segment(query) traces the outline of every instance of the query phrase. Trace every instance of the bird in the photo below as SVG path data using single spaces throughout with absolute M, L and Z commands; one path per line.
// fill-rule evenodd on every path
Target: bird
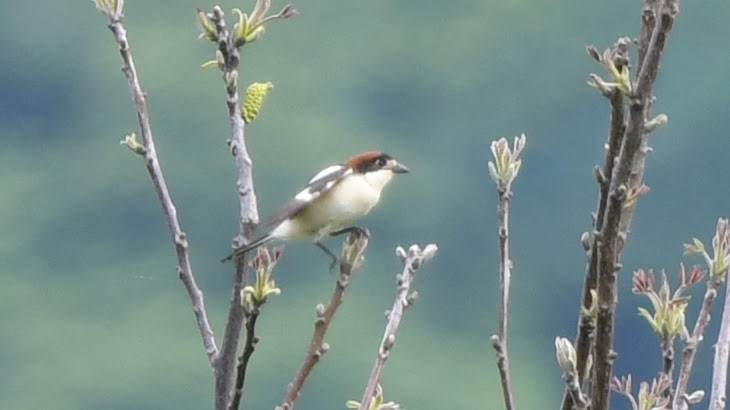
M 334 267 L 339 258 L 320 241 L 326 236 L 335 236 L 354 231 L 367 232 L 364 228 L 349 225 L 367 214 L 379 203 L 382 192 L 395 175 L 409 172 L 409 168 L 396 160 L 392 156 L 380 151 L 366 151 L 353 156 L 343 163 L 329 166 L 320 171 L 298 193 L 258 226 L 256 230 L 269 229 L 266 233 L 220 260 L 225 262 L 241 256 L 252 250 L 276 240 L 283 241 L 310 238 L 316 246 L 333 259 L 330 268 Z

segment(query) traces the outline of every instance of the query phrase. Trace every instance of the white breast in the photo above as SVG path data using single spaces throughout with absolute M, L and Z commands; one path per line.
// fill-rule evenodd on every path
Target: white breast
M 378 202 L 383 188 L 391 179 L 393 175 L 389 169 L 365 174 L 352 174 L 340 181 L 306 207 L 292 221 L 285 221 L 272 231 L 272 235 L 281 238 L 293 239 L 297 238 L 312 237 L 317 240 L 332 232 L 352 225 L 355 221 L 368 213 Z

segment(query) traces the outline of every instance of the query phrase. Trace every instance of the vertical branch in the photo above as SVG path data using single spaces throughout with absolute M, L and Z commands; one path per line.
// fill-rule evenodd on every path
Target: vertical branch
M 360 410 L 370 410 L 372 402 L 377 393 L 381 375 L 390 352 L 395 342 L 397 332 L 405 309 L 413 304 L 418 296 L 417 292 L 410 292 L 419 268 L 436 254 L 438 247 L 434 244 L 428 244 L 422 251 L 418 245 L 412 245 L 407 252 L 400 246 L 396 249 L 396 253 L 404 264 L 403 272 L 397 276 L 397 292 L 392 308 L 387 314 L 388 319 L 375 362 L 373 367 L 359 407 Z
M 239 233 L 234 240 L 234 247 L 249 241 L 258 220 L 257 202 L 252 179 L 252 162 L 245 145 L 245 126 L 240 113 L 240 100 L 238 92 L 238 68 L 240 60 L 240 52 L 231 34 L 227 29 L 222 9 L 216 5 L 209 19 L 214 23 L 218 51 L 222 61 L 222 76 L 227 93 L 226 102 L 231 130 L 229 145 L 237 171 L 237 188 L 240 206 Z M 244 320 L 242 306 L 241 293 L 247 281 L 246 268 L 248 256 L 234 259 L 234 268 L 231 299 L 220 354 L 215 366 L 215 409 L 226 409 L 231 401 L 234 389 L 234 374 L 236 367 L 236 355 Z
M 239 408 L 241 399 L 243 395 L 243 390 L 246 378 L 246 373 L 250 359 L 253 354 L 255 347 L 258 342 L 258 338 L 255 331 L 257 320 L 260 314 L 260 307 L 254 307 L 247 318 L 245 323 L 246 335 L 243 352 L 238 361 L 234 394 L 229 409 L 236 410 Z
M 727 377 L 730 348 L 730 281 L 726 281 L 726 287 L 721 324 L 717 342 L 715 346 L 715 351 L 713 365 L 712 387 L 709 408 L 713 410 L 721 410 L 726 408 L 727 398 Z
M 499 232 L 499 244 L 500 260 L 499 264 L 500 274 L 500 292 L 499 321 L 498 334 L 492 336 L 492 344 L 496 352 L 498 369 L 502 386 L 503 397 L 506 410 L 515 409 L 509 362 L 508 345 L 509 313 L 509 294 L 512 264 L 509 255 L 509 203 L 512 195 L 511 191 L 499 191 L 498 215 Z
M 593 230 L 590 234 L 586 235 L 587 241 L 584 246 L 588 254 L 582 293 L 576 340 L 576 363 L 579 382 L 586 380 L 586 374 L 594 338 L 595 320 L 584 313 L 592 310 L 593 297 L 590 290 L 595 290 L 597 286 L 598 256 L 597 235 L 602 229 L 608 201 L 610 179 L 620 151 L 626 127 L 624 100 L 624 95 L 617 87 L 607 91 L 605 97 L 609 100 L 610 114 L 606 150 L 603 168 L 595 167 L 594 172 L 599 188 L 599 199 L 593 218 Z M 610 52 L 601 56 L 596 48 L 592 46 L 587 49 L 589 54 L 600 63 L 606 58 L 609 58 L 615 66 L 628 66 L 628 39 L 619 39 Z M 570 392 L 566 389 L 563 398 L 562 410 L 568 410 L 572 409 L 573 404 Z
M 673 375 L 674 353 L 674 349 L 673 344 L 674 340 L 673 338 L 668 340 L 662 339 L 661 343 L 662 357 L 662 365 L 661 374 L 665 375 L 670 381 Z
M 582 294 L 576 341 L 576 355 L 577 379 L 579 383 L 586 379 L 587 365 L 589 360 L 595 327 L 595 321 L 584 313 L 591 309 L 592 299 L 590 291 L 596 289 L 598 262 L 598 248 L 595 242 L 596 233 L 601 230 L 608 200 L 609 177 L 612 173 L 613 168 L 620 149 L 625 129 L 625 120 L 623 100 L 623 94 L 615 88 L 608 97 L 611 109 L 610 114 L 608 139 L 603 169 L 597 167 L 594 171 L 599 187 L 599 202 L 593 218 L 593 231 L 591 235 L 593 240 L 587 247 L 588 254 L 585 277 Z M 569 410 L 573 408 L 573 394 L 568 385 L 564 394 L 562 409 Z
M 597 409 L 608 408 L 609 390 L 615 353 L 613 347 L 617 285 L 617 273 L 620 268 L 619 255 L 628 234 L 628 225 L 622 230 L 620 225 L 625 203 L 629 194 L 628 179 L 634 167 L 634 159 L 639 150 L 643 133 L 643 120 L 637 121 L 637 111 L 640 113 L 643 108 L 640 104 L 630 104 L 628 128 L 624 123 L 623 95 L 631 94 L 631 86 L 621 81 L 628 81 L 628 47 L 631 41 L 626 38 L 620 38 L 613 49 L 606 50 L 601 60 L 614 75 L 617 85 L 605 93 L 611 104 L 611 117 L 609 141 L 605 167 L 611 174 L 600 174 L 601 194 L 599 201 L 599 215 L 594 223 L 595 229 L 591 246 L 592 256 L 591 265 L 595 267 L 596 305 L 589 309 L 584 305 L 583 310 L 595 311 L 595 332 L 593 342 L 594 367 L 592 400 Z M 585 366 L 590 349 L 581 343 L 587 341 L 587 334 L 582 341 L 579 333 L 580 374 L 585 377 Z M 587 287 L 584 291 L 584 304 L 591 290 Z M 592 279 L 593 272 L 590 268 L 586 284 Z M 637 122 L 642 124 L 638 132 Z
M 286 6 L 276 14 L 268 15 L 271 1 L 266 0 L 257 0 L 249 16 L 238 9 L 232 9 L 239 19 L 230 32 L 227 28 L 223 11 L 219 6 L 214 6 L 212 12 L 208 14 L 197 11 L 203 37 L 215 42 L 217 47 L 215 61 L 222 72 L 222 78 L 227 94 L 226 102 L 231 130 L 231 135 L 228 143 L 237 171 L 237 189 L 240 204 L 239 225 L 239 233 L 233 241 L 233 247 L 238 248 L 250 241 L 255 227 L 259 219 L 252 175 L 253 171 L 252 161 L 246 147 L 245 134 L 245 123 L 242 115 L 240 99 L 238 91 L 239 79 L 240 48 L 246 44 L 255 41 L 264 31 L 264 24 L 269 21 L 288 18 L 297 15 L 298 11 L 291 5 Z M 249 257 L 246 255 L 234 259 L 232 293 L 221 351 L 215 366 L 215 401 L 217 410 L 229 408 L 234 395 L 234 372 L 236 368 L 235 358 L 245 317 L 242 308 L 242 292 L 248 281 L 246 268 Z
M 641 19 L 640 32 L 638 40 L 637 67 L 641 67 L 644 63 L 645 58 L 656 23 L 657 11 L 662 0 L 644 0 L 643 3 Z
M 96 1 L 97 8 L 109 17 L 110 21 L 109 28 L 115 37 L 123 63 L 122 71 L 127 79 L 137 114 L 142 140 L 141 146 L 136 140 L 133 133 L 123 141 L 132 151 L 143 156 L 147 170 L 161 206 L 165 220 L 173 240 L 177 257 L 177 271 L 191 301 L 198 329 L 209 361 L 213 364 L 218 354 L 218 350 L 206 311 L 203 294 L 196 282 L 190 258 L 187 236 L 183 230 L 177 216 L 177 212 L 163 174 L 156 150 L 146 98 L 134 61 L 127 36 L 127 31 L 123 21 L 123 0 L 115 1 Z
M 236 371 L 236 381 L 232 399 L 227 410 L 237 410 L 243 397 L 244 387 L 249 363 L 259 341 L 256 331 L 256 324 L 262 312 L 262 308 L 270 295 L 279 295 L 281 291 L 272 278 L 273 270 L 283 254 L 283 247 L 275 247 L 271 253 L 267 247 L 259 247 L 256 254 L 251 263 L 256 272 L 255 280 L 252 285 L 246 286 L 242 292 L 243 303 L 241 307 L 245 317 L 246 336 L 242 353 L 238 360 L 238 365 Z
M 635 85 L 630 93 L 629 114 L 628 123 L 617 165 L 612 175 L 609 191 L 609 200 L 603 226 L 598 240 L 599 250 L 599 266 L 597 288 L 597 309 L 593 391 L 592 397 L 595 410 L 608 410 L 610 401 L 609 396 L 613 365 L 616 354 L 613 350 L 615 311 L 617 300 L 617 273 L 620 269 L 619 254 L 627 235 L 629 223 L 634 208 L 633 203 L 629 203 L 630 208 L 626 210 L 625 205 L 629 190 L 638 190 L 637 186 L 630 186 L 630 179 L 640 178 L 643 174 L 643 157 L 642 148 L 646 146 L 644 139 L 646 132 L 646 111 L 649 107 L 653 98 L 652 92 L 658 70 L 668 37 L 678 12 L 678 0 L 663 0 L 659 12 L 643 62 L 638 73 Z
M 512 196 L 511 185 L 518 173 L 521 166 L 521 153 L 526 143 L 526 138 L 523 133 L 520 137 L 516 137 L 511 150 L 505 137 L 491 143 L 491 149 L 495 162 L 489 162 L 489 168 L 490 176 L 496 185 L 499 198 L 498 207 L 498 226 L 500 261 L 499 265 L 500 275 L 500 293 L 499 324 L 498 333 L 490 338 L 495 349 L 505 405 L 507 410 L 511 410 L 515 408 L 509 363 L 508 344 L 509 318 L 509 294 L 512 271 L 512 264 L 509 252 L 509 204 Z
M 578 372 L 581 380 L 586 376 L 588 358 L 591 353 L 591 337 L 593 337 L 593 389 L 591 397 L 594 409 L 608 409 L 611 377 L 616 354 L 613 349 L 618 272 L 620 268 L 620 254 L 626 242 L 637 199 L 648 190 L 643 181 L 646 154 L 649 150 L 648 134 L 666 122 L 665 115 L 647 122 L 653 100 L 653 86 L 669 33 L 678 12 L 678 0 L 663 0 L 660 6 L 657 0 L 645 0 L 639 48 L 639 67 L 635 82 L 631 82 L 628 67 L 628 51 L 629 39 L 620 39 L 614 47 L 600 55 L 594 47 L 589 48 L 590 55 L 609 69 L 615 82 L 606 82 L 596 75 L 591 75 L 591 84 L 610 100 L 611 120 L 604 168 L 596 172 L 600 187 L 599 203 L 594 222 L 594 230 L 585 246 L 589 253 L 576 343 Z M 563 398 L 562 410 L 572 409 L 573 403 L 567 388 Z M 590 306 L 592 285 L 596 291 L 596 306 Z M 624 123 L 624 96 L 628 102 L 628 120 Z M 589 310 L 596 313 L 595 324 L 586 316 Z M 595 335 L 591 333 L 595 325 Z

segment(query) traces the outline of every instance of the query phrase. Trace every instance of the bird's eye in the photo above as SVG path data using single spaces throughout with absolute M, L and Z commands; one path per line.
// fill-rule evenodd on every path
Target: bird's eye
M 387 161 L 384 157 L 380 157 L 376 159 L 376 164 L 378 167 L 382 167 L 386 165 Z

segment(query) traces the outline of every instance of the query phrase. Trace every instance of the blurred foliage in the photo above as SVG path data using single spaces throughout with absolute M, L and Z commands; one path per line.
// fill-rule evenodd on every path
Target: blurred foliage
M 527 409 L 558 403 L 563 388 L 552 346 L 556 334 L 573 338 L 584 263 L 578 237 L 589 226 L 597 195 L 591 168 L 602 160 L 607 121 L 607 103 L 584 83 L 589 72 L 601 70 L 584 53 L 588 43 L 604 48 L 621 35 L 637 35 L 640 9 L 638 2 L 542 2 L 473 0 L 400 2 L 374 0 L 366 2 L 300 2 L 301 16 L 271 25 L 260 40 L 243 49 L 241 83 L 272 81 L 276 86 L 248 133 L 262 215 L 267 214 L 297 190 L 316 169 L 365 149 L 379 148 L 401 159 L 413 172 L 394 182 L 379 209 L 364 221 L 373 234 L 367 258 L 327 339 L 332 347 L 305 390 L 299 409 L 335 409 L 361 394 L 382 333 L 383 315 L 395 292 L 394 275 L 400 268 L 392 252 L 397 244 L 437 242 L 441 251 L 418 279 L 419 303 L 408 312 L 383 381 L 389 397 L 409 409 L 500 409 L 501 395 L 489 337 L 496 329 L 497 282 L 495 193 L 486 168 L 491 140 L 525 132 L 529 139 L 520 175 L 513 185 L 512 242 L 515 267 L 511 348 L 517 404 Z M 0 335 L 0 409 L 158 409 L 211 408 L 212 379 L 184 290 L 177 278 L 173 248 L 141 160 L 117 142 L 138 128 L 113 38 L 91 2 L 28 2 L 8 0 L 0 17 L 0 45 L 5 61 L 0 68 L 0 255 L 2 331 Z M 640 300 L 630 295 L 630 272 L 638 267 L 674 270 L 681 258 L 681 243 L 694 236 L 709 237 L 718 216 L 728 216 L 727 130 L 730 126 L 725 78 L 730 66 L 727 44 L 730 3 L 720 0 L 684 4 L 658 80 L 656 112 L 668 113 L 670 123 L 655 134 L 645 182 L 653 189 L 641 200 L 623 262 L 617 345 L 617 374 L 633 371 L 635 380 L 652 378 L 661 364 L 653 332 L 635 313 Z M 214 57 L 209 43 L 197 39 L 195 9 L 213 6 L 194 2 L 127 1 L 126 14 L 133 50 L 148 95 L 160 157 L 185 230 L 189 234 L 194 264 L 219 341 L 229 294 L 230 266 L 219 264 L 238 228 L 234 171 L 225 143 L 227 130 L 224 90 L 215 70 L 201 70 L 200 64 Z M 291 243 L 275 275 L 283 295 L 266 306 L 260 323 L 261 341 L 253 360 L 244 408 L 271 408 L 279 402 L 307 347 L 316 303 L 328 298 L 335 281 L 319 251 L 306 243 Z M 715 321 L 700 351 L 694 385 L 707 387 Z M 250 1 L 221 3 L 225 11 L 252 6 Z M 691 304 L 687 316 L 693 321 L 698 307 Z

